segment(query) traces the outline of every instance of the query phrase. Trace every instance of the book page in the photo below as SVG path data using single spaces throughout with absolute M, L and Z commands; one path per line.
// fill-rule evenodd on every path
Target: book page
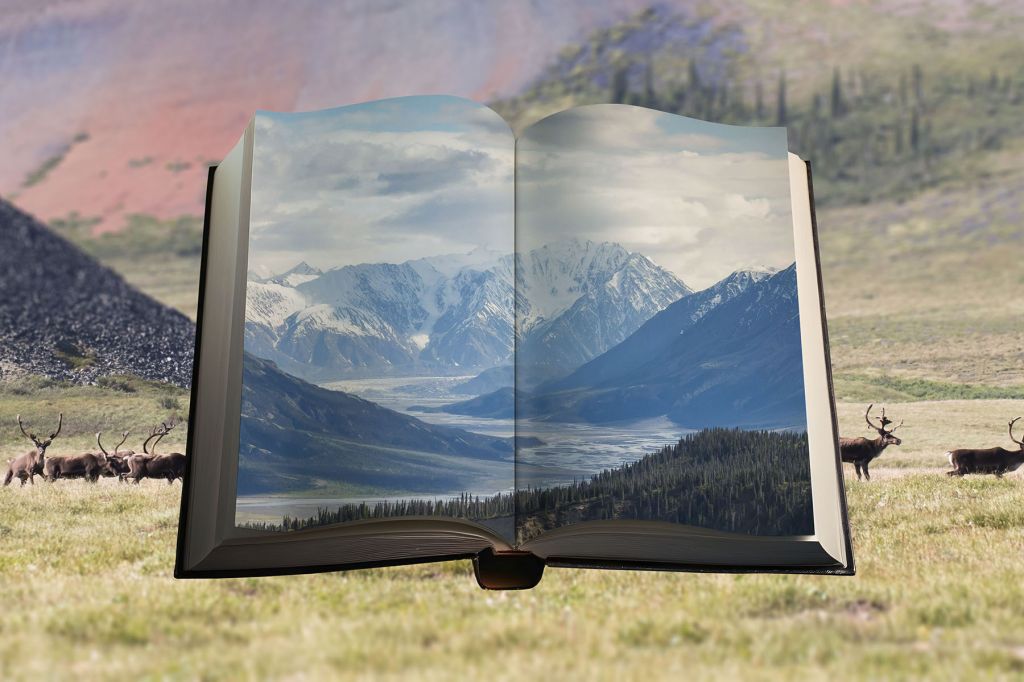
M 511 393 L 483 419 L 459 404 L 476 396 L 471 383 L 488 374 L 510 374 L 513 346 L 514 136 L 501 118 L 484 106 L 460 98 L 427 96 L 393 99 L 309 113 L 287 114 L 260 112 L 255 116 L 247 272 L 236 525 L 252 529 L 287 530 L 375 519 L 442 517 L 474 520 L 509 538 L 512 526 L 513 436 Z
M 527 129 L 517 143 L 516 278 L 517 541 L 526 542 L 556 528 L 593 521 L 658 521 L 757 536 L 806 536 L 814 533 L 786 131 L 778 128 L 743 128 L 708 123 L 630 106 L 593 105 L 556 114 Z

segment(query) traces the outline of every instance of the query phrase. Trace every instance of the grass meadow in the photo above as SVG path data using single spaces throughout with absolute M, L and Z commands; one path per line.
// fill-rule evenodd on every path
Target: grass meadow
M 247 679 L 463 679 L 484 675 L 497 679 L 774 679 L 796 677 L 859 679 L 923 677 L 930 679 L 1019 678 L 1024 672 L 1024 582 L 1019 578 L 1024 547 L 1024 476 L 948 478 L 941 453 L 952 444 L 1002 442 L 1010 401 L 971 400 L 888 404 L 889 414 L 907 420 L 902 448 L 890 448 L 876 464 L 871 483 L 846 479 L 858 572 L 856 577 L 717 575 L 550 569 L 538 588 L 518 594 L 480 591 L 467 561 L 312 576 L 179 582 L 171 578 L 181 484 L 66 481 L 0 489 L 0 679 Z M 72 389 L 90 395 L 64 399 L 68 440 L 54 442 L 55 454 L 87 445 L 82 432 L 117 413 L 144 422 L 159 418 L 164 408 L 155 388 L 142 385 L 134 395 L 109 388 Z M 864 404 L 840 403 L 843 433 L 859 433 Z M 25 445 L 12 422 L 0 428 L 3 455 L 13 456 Z M 17 396 L 2 397 L 4 414 L 18 407 Z

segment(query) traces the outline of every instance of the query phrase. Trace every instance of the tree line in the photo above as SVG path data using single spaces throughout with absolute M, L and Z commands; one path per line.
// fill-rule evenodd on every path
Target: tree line
M 343 522 L 404 517 L 437 517 L 485 520 L 516 515 L 517 539 L 522 543 L 550 529 L 573 523 L 595 520 L 650 520 L 674 522 L 734 532 L 764 535 L 808 534 L 813 532 L 809 463 L 806 433 L 704 429 L 622 467 L 605 470 L 583 481 L 546 488 L 527 489 L 485 497 L 464 494 L 449 500 L 405 500 L 343 505 L 332 510 L 324 508 L 307 518 L 284 517 L 281 524 L 255 523 L 247 527 L 271 530 L 297 530 Z

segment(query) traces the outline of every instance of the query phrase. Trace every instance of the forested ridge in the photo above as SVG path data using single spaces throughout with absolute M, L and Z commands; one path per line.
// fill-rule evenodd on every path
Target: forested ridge
M 333 510 L 320 509 L 316 515 L 303 518 L 284 517 L 281 524 L 248 524 L 261 529 L 294 530 L 352 521 L 406 517 L 439 517 L 484 520 L 518 515 L 517 540 L 522 543 L 548 530 L 573 523 L 596 520 L 652 520 L 674 522 L 733 532 L 760 535 L 792 535 L 813 533 L 809 464 L 806 433 L 774 432 L 716 428 L 689 434 L 676 443 L 616 469 L 605 470 L 581 482 L 541 489 L 528 489 L 486 497 L 463 494 L 453 500 L 407 500 L 343 505 Z
M 674 522 L 719 530 L 760 535 L 793 535 L 813 532 L 809 463 L 806 434 L 717 428 L 703 430 L 623 467 L 601 472 L 586 481 L 547 489 L 518 491 L 517 541 L 524 542 L 547 530 L 577 522 L 597 520 L 652 520 Z

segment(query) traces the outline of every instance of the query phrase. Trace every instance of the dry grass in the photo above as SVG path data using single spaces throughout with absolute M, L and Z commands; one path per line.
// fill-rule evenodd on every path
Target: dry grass
M 5 586 L 0 622 L 0 678 L 367 679 L 463 679 L 481 675 L 499 679 L 645 679 L 894 678 L 916 676 L 932 679 L 1011 678 L 1024 674 L 1024 588 L 1018 568 L 1024 549 L 1024 476 L 948 479 L 935 453 L 951 441 L 1001 442 L 1006 411 L 1021 403 L 968 401 L 890 405 L 892 415 L 907 418 L 904 446 L 878 463 L 904 468 L 884 471 L 870 483 L 848 482 L 859 575 L 853 578 L 797 576 L 735 576 L 551 569 L 537 589 L 522 593 L 487 593 L 476 588 L 468 562 L 297 577 L 178 582 L 171 578 L 180 486 L 148 481 L 140 486 L 72 481 L 0 490 L 0 584 Z M 859 431 L 861 405 L 841 404 L 843 431 Z

